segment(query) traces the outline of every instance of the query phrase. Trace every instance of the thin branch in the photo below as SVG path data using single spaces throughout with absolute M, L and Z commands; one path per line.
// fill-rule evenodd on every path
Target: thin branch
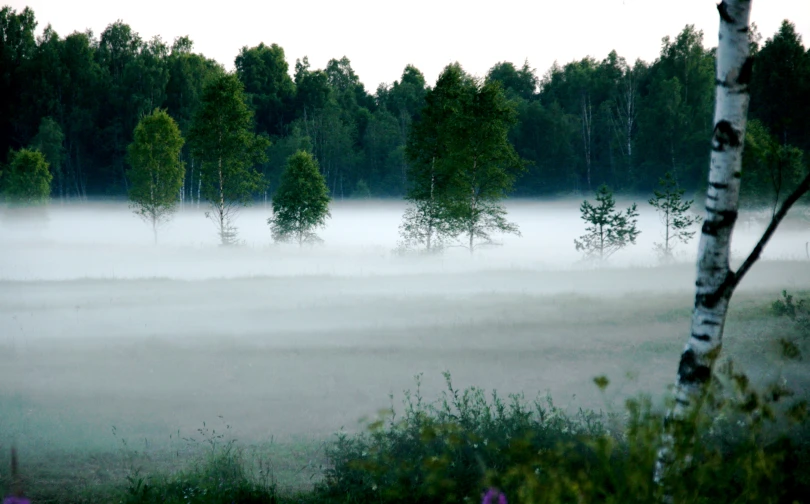
M 755 247 L 741 266 L 730 278 L 723 290 L 723 295 L 733 291 L 751 267 L 760 257 L 761 252 L 792 206 L 806 193 L 810 190 L 810 174 L 808 174 L 799 185 L 782 204 L 778 211 L 774 216 L 765 232 Z

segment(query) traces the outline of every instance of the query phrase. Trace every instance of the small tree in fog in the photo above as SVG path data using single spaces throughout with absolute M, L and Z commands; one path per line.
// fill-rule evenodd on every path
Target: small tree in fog
M 42 204 L 48 201 L 51 189 L 52 176 L 49 170 L 49 166 L 43 154 L 39 150 L 22 149 L 11 153 L 8 167 L 3 171 L 0 185 L 4 198 L 11 204 L 24 206 Z
M 268 219 L 273 238 L 277 242 L 297 241 L 299 245 L 320 241 L 314 230 L 325 225 L 326 219 L 330 217 L 329 206 L 330 198 L 325 179 L 321 173 L 317 162 L 309 152 L 300 151 L 288 158 L 288 164 L 282 176 L 279 187 L 272 200 L 273 216 Z
M 210 209 L 206 214 L 216 225 L 222 246 L 235 244 L 237 231 L 234 221 L 239 209 L 250 204 L 252 196 L 265 188 L 266 182 L 261 174 L 253 168 L 266 160 L 266 150 L 269 146 L 268 138 L 253 134 L 253 114 L 245 101 L 243 85 L 235 75 L 228 74 L 219 77 L 205 87 L 200 106 L 193 120 L 189 135 L 189 142 L 193 156 L 202 161 L 200 169 L 202 195 L 209 203 Z
M 683 200 L 684 190 L 679 188 L 677 183 L 671 173 L 667 172 L 664 178 L 660 179 L 660 190 L 654 190 L 654 197 L 649 200 L 649 204 L 656 209 L 664 227 L 664 243 L 654 243 L 654 247 L 664 260 L 670 260 L 673 256 L 673 250 L 678 241 L 686 245 L 694 236 L 696 231 L 689 231 L 701 219 L 697 216 L 688 214 L 694 200 Z
M 596 258 L 603 261 L 619 250 L 630 244 L 634 244 L 637 237 L 640 233 L 637 228 L 637 219 L 638 215 L 635 203 L 623 212 L 615 210 L 615 201 L 611 190 L 604 183 L 596 192 L 597 205 L 593 205 L 586 200 L 581 204 L 581 219 L 587 223 L 586 233 L 579 238 L 574 240 L 576 251 L 582 251 L 588 257 Z
M 175 211 L 179 202 L 179 193 L 184 177 L 184 168 L 179 156 L 184 142 L 177 124 L 164 110 L 156 109 L 149 115 L 143 118 L 135 128 L 133 141 L 128 147 L 128 161 L 132 168 L 127 174 L 131 184 L 129 191 L 130 204 L 136 214 L 152 226 L 154 240 L 157 244 L 157 235 L 159 226 L 167 221 Z

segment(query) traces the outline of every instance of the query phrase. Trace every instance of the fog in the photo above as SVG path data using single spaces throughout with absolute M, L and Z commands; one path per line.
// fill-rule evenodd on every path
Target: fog
M 222 415 L 242 440 L 257 442 L 273 437 L 326 436 L 342 427 L 355 431 L 359 419 L 400 400 L 402 389 L 414 388 L 414 375 L 424 373 L 424 394 L 434 398 L 443 386 L 442 370 L 451 372 L 458 387 L 474 385 L 503 392 L 549 393 L 564 407 L 606 408 L 626 395 L 644 392 L 660 397 L 674 377 L 679 351 L 686 339 L 693 284 L 696 241 L 680 248 L 679 263 L 661 267 L 651 247 L 663 231 L 656 214 L 641 204 L 638 243 L 616 254 L 604 268 L 583 262 L 572 243 L 584 231 L 577 201 L 510 201 L 509 215 L 520 227 L 523 237 L 504 236 L 502 246 L 483 247 L 473 255 L 457 247 L 433 258 L 393 254 L 404 203 L 388 201 L 335 202 L 328 227 L 320 232 L 325 244 L 315 247 L 273 246 L 266 222 L 270 210 L 260 205 L 243 211 L 237 220 L 242 246 L 219 248 L 214 227 L 203 215 L 204 209 L 186 206 L 160 233 L 158 246 L 153 244 L 151 230 L 122 203 L 52 204 L 42 216 L 22 218 L 6 210 L 0 221 L 0 436 L 46 448 L 86 446 L 107 449 L 114 444 L 110 427 L 132 438 L 162 440 L 178 429 L 186 433 Z M 810 264 L 804 252 L 810 229 L 799 210 L 787 220 L 735 296 L 724 349 L 768 377 L 773 360 L 763 339 L 774 334 L 760 307 L 783 290 L 810 289 Z M 766 226 L 762 214 L 743 213 L 734 235 L 735 262 L 743 259 Z M 604 373 L 614 382 L 605 398 L 596 391 L 591 378 Z M 810 382 L 806 369 L 787 368 L 800 383 Z
M 0 223 L 3 245 L 0 251 L 0 280 L 59 280 L 89 278 L 119 279 L 158 278 L 190 280 L 260 276 L 336 275 L 341 276 L 444 273 L 501 270 L 570 270 L 590 267 L 574 249 L 573 240 L 584 232 L 585 225 L 579 218 L 579 200 L 548 202 L 515 201 L 508 204 L 509 217 L 520 226 L 522 236 L 499 236 L 502 246 L 488 246 L 478 249 L 472 259 L 464 248 L 451 249 L 441 256 L 428 258 L 399 257 L 394 254 L 404 203 L 397 201 L 359 201 L 334 203 L 327 227 L 319 233 L 326 243 L 318 247 L 276 246 L 272 242 L 266 221 L 271 210 L 263 205 L 243 210 L 237 220 L 242 247 L 220 248 L 213 224 L 204 217 L 204 208 L 186 208 L 160 230 L 159 246 L 154 246 L 150 227 L 138 219 L 123 203 L 53 204 L 47 210 L 47 220 L 21 221 L 6 213 Z M 663 229 L 657 215 L 647 204 L 641 204 L 639 226 L 641 233 L 636 244 L 616 253 L 610 260 L 610 267 L 649 267 L 659 264 L 652 244 L 663 240 Z M 795 218 L 785 223 L 766 249 L 762 259 L 796 260 L 806 258 L 805 244 L 810 238 L 810 226 Z M 742 214 L 734 236 L 733 247 L 734 257 L 741 260 L 755 244 L 767 224 L 767 212 Z M 697 244 L 678 247 L 678 261 L 694 262 Z M 800 208 L 791 215 L 801 215 Z

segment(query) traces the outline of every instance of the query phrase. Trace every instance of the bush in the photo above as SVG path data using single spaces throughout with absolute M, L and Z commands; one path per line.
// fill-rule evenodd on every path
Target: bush
M 569 417 L 547 399 L 527 403 L 521 395 L 510 396 L 505 400 L 494 393 L 489 400 L 481 389 L 455 390 L 447 374 L 447 390 L 438 402 L 426 404 L 419 393 L 406 393 L 403 418 L 390 417 L 371 424 L 368 431 L 357 436 L 339 435 L 327 453 L 331 464 L 313 497 L 325 502 L 378 503 L 435 503 L 480 502 L 487 488 L 498 488 L 507 495 L 510 503 L 571 503 L 605 502 L 628 503 L 658 502 L 662 490 L 651 482 L 663 417 L 655 413 L 648 398 L 628 400 L 624 418 L 582 411 Z M 717 374 L 702 413 L 676 435 L 676 453 L 680 454 L 677 477 L 669 479 L 675 502 L 791 502 L 810 494 L 810 452 L 800 430 L 788 430 L 782 419 L 804 421 L 807 405 L 801 401 L 777 413 L 777 403 L 790 392 L 776 385 L 759 394 L 750 387 L 745 377 L 727 364 Z M 607 380 L 600 380 L 597 385 L 607 386 Z

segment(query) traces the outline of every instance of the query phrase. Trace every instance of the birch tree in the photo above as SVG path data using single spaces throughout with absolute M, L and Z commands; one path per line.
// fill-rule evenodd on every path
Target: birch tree
M 205 215 L 215 223 L 222 246 L 236 243 L 237 229 L 235 225 L 235 218 L 240 208 L 249 204 L 253 195 L 264 187 L 264 180 L 261 174 L 255 171 L 254 166 L 267 160 L 265 152 L 269 144 L 268 140 L 251 132 L 253 114 L 245 103 L 242 83 L 233 75 L 223 75 L 209 84 L 204 91 L 201 106 L 194 118 L 189 135 L 189 140 L 193 156 L 202 161 L 200 168 L 201 193 L 211 207 Z
M 132 168 L 127 175 L 130 182 L 129 195 L 130 203 L 134 213 L 151 225 L 155 244 L 158 239 L 158 228 L 168 220 L 175 211 L 179 202 L 185 169 L 179 157 L 184 142 L 177 124 L 164 110 L 156 109 L 153 113 L 143 118 L 135 129 L 133 142 L 128 146 L 128 161 Z
M 657 483 L 664 484 L 667 501 L 671 501 L 665 478 L 672 477 L 678 468 L 675 450 L 675 432 L 687 426 L 692 413 L 699 409 L 712 374 L 713 366 L 721 350 L 723 331 L 730 299 L 735 288 L 759 257 L 764 247 L 790 208 L 810 187 L 810 174 L 805 177 L 783 203 L 754 249 L 736 272 L 729 267 L 731 236 L 738 214 L 742 151 L 744 142 L 753 60 L 749 55 L 750 48 L 748 34 L 751 0 L 724 0 L 717 6 L 720 17 L 719 36 L 716 63 L 716 93 L 708 192 L 706 198 L 706 212 L 698 248 L 696 292 L 689 338 L 681 355 L 675 387 L 674 405 L 666 415 L 664 432 L 656 463 L 654 478 Z

